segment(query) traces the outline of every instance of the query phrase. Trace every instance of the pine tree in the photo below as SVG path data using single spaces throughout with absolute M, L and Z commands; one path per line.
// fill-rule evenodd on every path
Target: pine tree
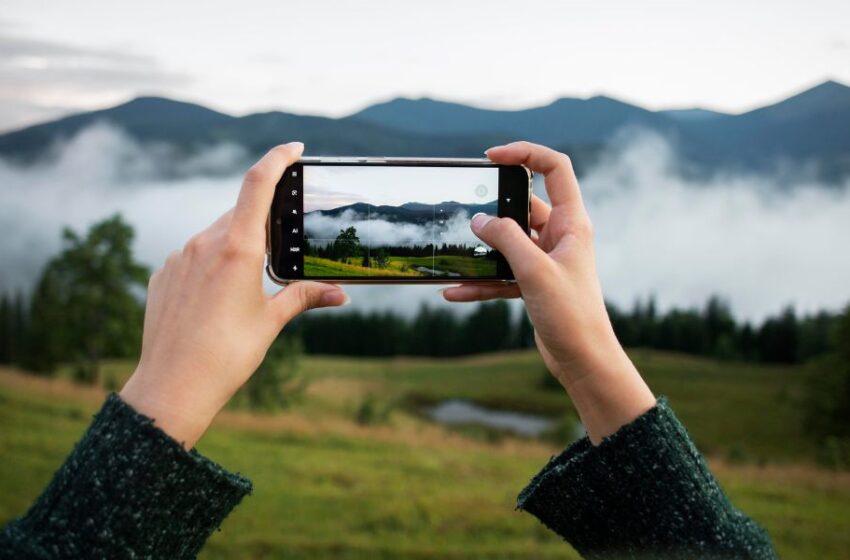
M 5 292 L 0 297 L 0 364 L 6 364 L 10 363 L 11 325 L 11 318 L 9 297 Z
M 11 328 L 10 330 L 12 342 L 10 346 L 10 350 L 9 363 L 22 364 L 25 360 L 28 353 L 29 345 L 29 331 L 30 329 L 28 311 L 23 291 L 17 291 L 12 303 L 11 314 Z

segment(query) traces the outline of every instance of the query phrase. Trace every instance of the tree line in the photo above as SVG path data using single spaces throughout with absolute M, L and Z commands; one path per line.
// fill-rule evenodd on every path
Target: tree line
M 788 364 L 803 363 L 829 350 L 833 332 L 837 327 L 841 314 L 823 311 L 799 317 L 791 306 L 757 324 L 736 320 L 728 303 L 718 296 L 711 296 L 702 308 L 681 309 L 677 307 L 663 313 L 658 311 L 654 298 L 636 302 L 632 309 L 626 311 L 609 304 L 608 309 L 614 329 L 621 343 L 627 347 L 644 347 L 726 359 Z
M 532 347 L 534 343 L 533 328 L 525 312 L 514 313 L 505 301 L 482 303 L 468 315 L 461 316 L 448 309 L 423 306 L 412 317 L 388 311 L 307 314 L 297 319 L 288 329 L 302 339 L 307 353 L 361 356 L 384 356 L 407 355 L 445 357 Z M 654 299 L 636 303 L 631 310 L 625 311 L 609 304 L 609 312 L 615 332 L 624 346 L 651 348 L 718 358 L 771 363 L 803 363 L 826 352 L 830 347 L 831 333 L 836 327 L 840 315 L 825 312 L 799 317 L 790 307 L 756 325 L 735 320 L 728 304 L 718 297 L 711 297 L 702 309 L 672 309 L 663 313 L 657 311 Z
M 117 215 L 93 225 L 84 236 L 66 228 L 60 253 L 46 264 L 29 297 L 22 292 L 0 294 L 0 363 L 14 363 L 35 371 L 51 372 L 60 364 L 72 364 L 77 375 L 84 380 L 97 380 L 102 358 L 133 357 L 139 352 L 143 318 L 143 298 L 149 270 L 133 258 L 132 247 L 134 231 Z M 301 339 L 306 353 L 363 356 L 409 355 L 443 357 L 533 347 L 533 327 L 524 312 L 516 313 L 504 300 L 481 304 L 465 316 L 445 308 L 420 307 L 414 315 L 389 312 L 307 313 L 288 327 L 288 333 Z M 720 297 L 711 297 L 702 308 L 659 310 L 653 297 L 636 303 L 630 310 L 607 306 L 615 332 L 625 347 L 645 347 L 727 359 L 774 363 L 803 363 L 828 352 L 840 314 L 825 312 L 800 317 L 790 307 L 758 324 L 736 320 L 728 303 Z M 338 246 L 358 247 L 356 231 L 343 230 Z
M 429 256 L 436 253 L 442 256 L 475 256 L 475 247 L 464 244 L 448 243 L 434 243 L 399 245 L 385 245 L 372 250 L 363 244 L 354 225 L 340 230 L 333 242 L 323 243 L 315 243 L 306 235 L 304 236 L 305 248 L 305 255 L 318 257 L 348 263 L 358 263 L 362 260 L 362 266 L 367 267 L 374 265 L 378 268 L 385 268 L 390 256 L 399 257 L 414 257 Z M 495 258 L 494 253 L 488 253 L 487 258 Z M 372 260 L 368 259 L 371 253 Z

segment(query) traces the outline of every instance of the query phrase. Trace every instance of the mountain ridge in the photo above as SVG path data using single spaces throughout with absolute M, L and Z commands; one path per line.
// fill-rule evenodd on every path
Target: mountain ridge
M 0 156 L 33 162 L 55 144 L 72 137 L 86 127 L 98 122 L 110 122 L 141 142 L 167 143 L 188 154 L 225 141 L 243 146 L 252 158 L 287 138 L 304 141 L 310 154 L 451 157 L 480 157 L 483 148 L 522 138 L 571 152 L 577 162 L 590 162 L 625 128 L 641 128 L 671 138 L 686 163 L 709 171 L 718 167 L 761 171 L 782 164 L 814 164 L 824 176 L 835 178 L 850 175 L 850 87 L 831 79 L 780 101 L 739 114 L 713 112 L 702 109 L 653 111 L 604 95 L 586 98 L 562 97 L 542 106 L 506 111 L 482 108 L 428 98 L 397 98 L 370 106 L 340 119 L 273 111 L 233 116 L 197 104 L 152 96 L 140 97 L 109 108 L 77 114 L 0 135 Z
M 335 217 L 340 216 L 350 210 L 359 216 L 369 216 L 376 217 L 392 223 L 412 223 L 421 225 L 433 222 L 434 218 L 434 206 L 441 207 L 453 214 L 460 210 L 465 211 L 470 217 L 476 213 L 481 212 L 493 211 L 498 202 L 496 199 L 485 203 L 461 203 L 454 201 L 446 201 L 434 204 L 411 202 L 396 206 L 390 205 L 377 205 L 361 202 L 349 204 L 330 209 L 313 210 L 304 214 L 305 218 L 313 214 Z

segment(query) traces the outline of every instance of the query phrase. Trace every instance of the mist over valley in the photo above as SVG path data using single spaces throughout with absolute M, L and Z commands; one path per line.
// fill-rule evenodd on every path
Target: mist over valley
M 801 312 L 839 308 L 850 299 L 850 260 L 846 256 L 846 240 L 850 238 L 850 185 L 835 163 L 850 153 L 842 132 L 832 136 L 832 145 L 812 143 L 797 156 L 790 153 L 773 166 L 754 156 L 748 165 L 719 165 L 694 169 L 688 146 L 662 128 L 628 119 L 601 137 L 602 144 L 568 149 L 578 170 L 586 204 L 595 227 L 598 265 L 607 298 L 627 308 L 638 298 L 655 296 L 660 307 L 701 305 L 712 293 L 727 297 L 735 314 L 755 321 L 790 304 Z M 61 229 L 66 226 L 79 230 L 115 212 L 121 212 L 136 229 L 136 250 L 142 260 L 157 268 L 172 251 L 234 204 L 244 172 L 263 145 L 290 139 L 305 139 L 308 153 L 369 153 L 459 156 L 480 154 L 486 146 L 518 137 L 504 132 L 486 132 L 480 121 L 464 135 L 448 129 L 410 131 L 391 124 L 385 110 L 371 113 L 368 135 L 347 136 L 354 121 L 326 119 L 320 128 L 296 127 L 297 118 L 281 120 L 273 136 L 246 140 L 246 134 L 223 134 L 216 142 L 197 135 L 203 127 L 236 126 L 232 117 L 189 106 L 197 127 L 182 128 L 154 126 L 159 113 L 142 110 L 168 101 L 147 101 L 69 118 L 0 137 L 0 289 L 28 290 L 45 261 L 59 250 Z M 416 309 L 419 302 L 445 306 L 435 287 L 364 287 L 349 287 L 355 307 L 364 308 Z M 367 220 L 373 243 L 409 243 L 433 237 L 428 224 L 402 220 L 385 210 Z M 844 122 L 844 85 L 832 84 L 791 103 L 797 118 L 820 116 L 824 106 L 831 107 L 837 123 Z M 364 213 L 351 209 L 307 214 L 305 224 L 312 237 L 335 236 L 345 222 L 365 231 Z M 442 233 L 464 243 L 478 243 L 467 227 L 472 207 L 449 218 Z M 140 113 L 152 117 L 144 134 L 138 127 Z M 400 104 L 401 108 L 434 109 L 431 103 Z M 535 180 L 535 193 L 546 198 L 540 177 Z M 562 119 L 561 130 L 572 129 Z M 682 116 L 661 115 L 669 121 Z M 182 118 L 170 113 L 175 124 Z

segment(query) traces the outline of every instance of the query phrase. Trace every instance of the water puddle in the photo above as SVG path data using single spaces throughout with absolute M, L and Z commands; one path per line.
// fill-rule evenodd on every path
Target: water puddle
M 509 432 L 526 437 L 536 437 L 553 428 L 555 424 L 554 420 L 538 415 L 509 411 L 484 408 L 469 401 L 458 399 L 450 399 L 442 402 L 435 406 L 426 409 L 426 413 L 433 421 L 446 425 L 459 425 L 472 424 Z

